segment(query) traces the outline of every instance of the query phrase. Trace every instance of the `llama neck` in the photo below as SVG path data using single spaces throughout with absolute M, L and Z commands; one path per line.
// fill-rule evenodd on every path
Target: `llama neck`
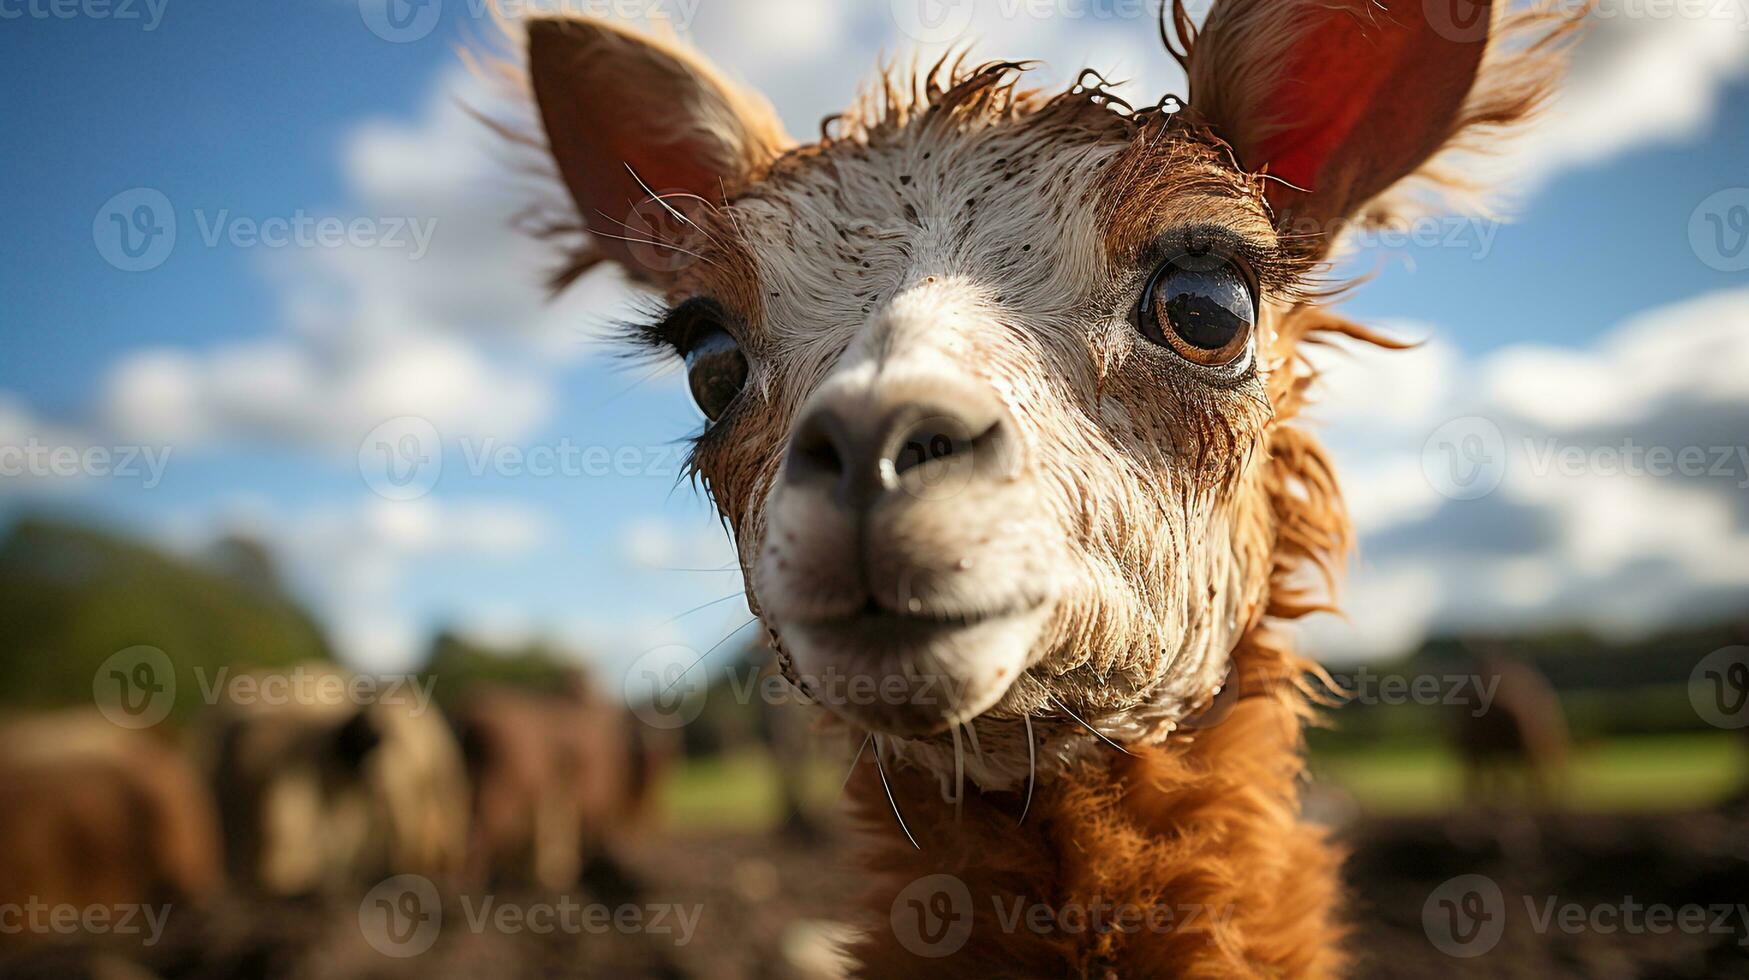
M 1070 976 L 1231 975 L 1328 976 L 1341 969 L 1340 928 L 1331 921 L 1340 857 L 1319 828 L 1299 820 L 1296 783 L 1303 771 L 1300 697 L 1289 689 L 1241 700 L 1220 725 L 1161 745 L 1110 751 L 1104 765 L 1082 767 L 1039 782 L 1024 823 L 1019 823 L 1025 792 L 968 792 L 958 808 L 942 798 L 936 775 L 888 761 L 885 787 L 871 755 L 861 760 L 849 791 L 867 842 L 863 863 L 874 875 L 866 902 L 869 936 L 855 954 L 867 976 Z M 894 803 L 917 840 L 915 849 L 895 823 Z

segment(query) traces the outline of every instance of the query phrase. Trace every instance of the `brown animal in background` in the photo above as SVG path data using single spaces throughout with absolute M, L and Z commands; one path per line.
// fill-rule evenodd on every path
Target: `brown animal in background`
M 220 845 L 213 803 L 197 773 L 181 754 L 152 733 L 119 728 L 94 711 L 68 711 L 13 719 L 0 724 L 0 905 L 21 909 L 27 902 L 78 907 L 170 906 L 174 909 L 206 902 L 221 885 Z M 21 922 L 0 921 L 0 944 L 17 944 L 42 936 Z
M 610 841 L 627 830 L 642 812 L 659 767 L 659 755 L 643 728 L 623 706 L 595 696 L 579 675 L 572 675 L 563 691 L 550 693 L 489 687 L 476 688 L 454 712 L 454 723 L 474 790 L 468 863 L 470 879 L 481 882 L 497 878 L 533 880 L 554 891 L 574 887 L 588 868 L 606 874 L 608 890 L 623 891 L 629 887 L 611 857 Z
M 1479 658 L 1475 676 L 1483 690 L 1492 692 L 1490 701 L 1484 705 L 1460 704 L 1454 721 L 1454 741 L 1464 769 L 1466 798 L 1476 804 L 1504 801 L 1509 795 L 1511 778 L 1521 773 L 1527 794 L 1535 801 L 1547 801 L 1556 796 L 1568 754 L 1568 731 L 1560 698 L 1544 676 L 1530 664 L 1496 655 L 1485 655 Z
M 203 720 L 201 729 L 207 772 L 220 803 L 227 865 L 238 884 L 285 896 L 349 889 L 401 872 L 439 877 L 460 872 L 466 838 L 467 784 L 458 748 L 438 708 L 406 688 L 361 704 L 344 693 L 349 676 L 337 669 L 316 665 L 297 668 L 304 678 L 329 677 L 333 685 L 305 684 L 299 697 L 238 697 L 231 682 L 223 688 L 227 695 Z M 274 675 L 256 674 L 257 682 Z
M 1406 187 L 1438 185 L 1440 151 L 1483 143 L 1533 109 L 1553 79 L 1560 19 L 1513 15 L 1488 0 L 1216 0 L 1200 31 L 1174 2 L 1168 31 L 1190 79 L 1189 102 L 1132 109 L 1092 74 L 1059 95 L 1021 89 L 1024 64 L 944 62 L 917 79 L 890 74 L 810 145 L 796 145 L 764 101 L 735 87 L 690 51 L 588 18 L 533 19 L 527 26 L 528 77 L 554 160 L 589 239 L 560 282 L 606 258 L 662 296 L 664 313 L 635 334 L 649 349 L 680 357 L 707 423 L 690 461 L 736 538 L 747 587 L 788 679 L 828 706 L 864 749 L 849 791 L 871 830 L 865 938 L 851 949 L 867 976 L 1328 976 L 1344 969 L 1337 850 L 1298 811 L 1312 665 L 1293 655 L 1280 624 L 1329 606 L 1328 585 L 1349 544 L 1349 526 L 1327 455 L 1295 419 L 1314 379 L 1303 345 L 1374 336 L 1321 307 L 1319 272 L 1348 227 L 1406 214 Z M 990 909 L 1032 907 L 1177 915 L 1163 928 L 1005 929 Z M 1180 730 L 1226 684 L 1237 699 L 1214 728 Z

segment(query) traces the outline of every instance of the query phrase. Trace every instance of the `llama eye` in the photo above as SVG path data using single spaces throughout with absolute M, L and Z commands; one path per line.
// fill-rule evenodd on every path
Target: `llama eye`
M 1239 359 L 1248 349 L 1256 316 L 1256 299 L 1247 278 L 1234 262 L 1211 252 L 1179 255 L 1167 261 L 1155 273 L 1143 293 L 1138 319 L 1140 330 L 1150 341 L 1167 347 L 1188 360 L 1204 366 L 1225 366 Z
M 748 376 L 748 363 L 737 342 L 723 328 L 717 327 L 699 335 L 685 355 L 690 390 L 698 408 L 713 422 L 723 414 L 745 386 Z

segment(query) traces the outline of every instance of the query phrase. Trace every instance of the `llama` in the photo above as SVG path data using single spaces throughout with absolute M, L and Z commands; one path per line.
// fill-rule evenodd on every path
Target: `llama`
M 1465 798 L 1478 808 L 1511 803 L 1514 777 L 1519 775 L 1525 800 L 1540 805 L 1556 801 L 1569 753 L 1569 733 L 1560 697 L 1546 677 L 1531 664 L 1487 650 L 1475 658 L 1475 677 L 1496 694 L 1486 710 L 1465 702 L 1453 714 L 1452 742 L 1463 765 Z
M 470 690 L 451 715 L 471 782 L 472 816 L 468 859 L 469 879 L 476 884 L 534 880 L 557 892 L 576 885 L 585 872 L 596 887 L 634 898 L 635 888 L 618 864 L 612 845 L 638 825 L 666 754 L 620 703 L 605 701 L 582 674 L 570 673 L 559 691 L 548 693 L 482 685 Z
M 686 47 L 589 18 L 537 18 L 526 23 L 527 77 L 554 163 L 587 235 L 554 282 L 611 261 L 660 297 L 660 311 L 630 333 L 649 350 L 680 358 L 705 423 L 690 465 L 735 536 L 748 593 L 785 676 L 862 744 L 846 792 L 866 829 L 864 933 L 847 950 L 865 976 L 1330 976 L 1345 970 L 1338 849 L 1297 811 L 1304 725 L 1315 711 L 1320 671 L 1293 653 L 1282 625 L 1325 607 L 1350 531 L 1326 453 L 1294 420 L 1313 380 L 1304 345 L 1349 338 L 1389 343 L 1318 305 L 1330 292 L 1317 281 L 1346 225 L 1385 222 L 1455 186 L 1436 156 L 1481 147 L 1530 113 L 1552 83 L 1571 18 L 1515 14 L 1485 0 L 1217 0 L 1199 30 L 1177 1 L 1163 18 L 1165 44 L 1190 77 L 1188 98 L 1135 109 L 1091 72 L 1057 95 L 1023 88 L 1027 64 L 949 59 L 911 77 L 893 70 L 809 145 L 789 139 L 766 100 L 737 87 Z

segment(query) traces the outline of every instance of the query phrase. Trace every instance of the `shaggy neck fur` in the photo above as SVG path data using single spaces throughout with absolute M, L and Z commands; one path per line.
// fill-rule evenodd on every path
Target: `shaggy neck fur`
M 1300 821 L 1297 799 L 1305 702 L 1296 682 L 1302 666 L 1260 628 L 1234 654 L 1244 673 L 1238 697 L 1218 724 L 1156 745 L 1107 750 L 1102 764 L 1078 767 L 1041 781 L 1029 806 L 1024 791 L 968 791 L 959 806 L 943 800 L 935 774 L 888 759 L 882 772 L 871 755 L 861 759 L 850 785 L 853 811 L 864 833 L 863 867 L 873 876 L 863 901 L 865 937 L 850 950 L 866 977 L 1137 977 L 1332 976 L 1341 973 L 1343 928 L 1334 920 L 1341 856 L 1318 826 Z M 896 806 L 917 839 L 915 848 L 893 822 Z

